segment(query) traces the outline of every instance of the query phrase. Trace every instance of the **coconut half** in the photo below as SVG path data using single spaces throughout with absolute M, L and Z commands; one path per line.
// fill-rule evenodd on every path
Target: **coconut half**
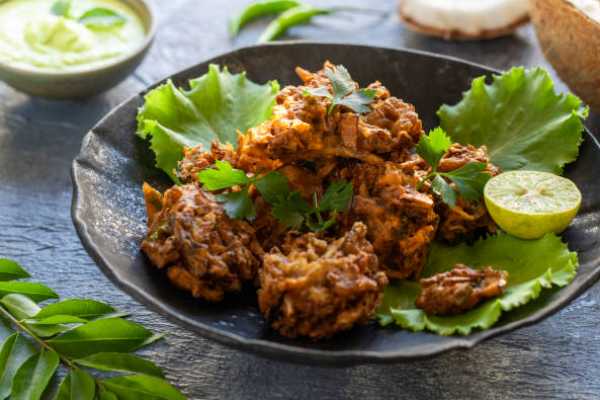
M 600 0 L 530 0 L 531 10 L 531 16 L 544 54 L 564 82 L 568 85 L 570 89 L 592 107 L 595 112 L 600 113 Z
M 528 4 L 526 0 L 400 0 L 399 12 L 401 18 L 410 29 L 429 35 L 448 39 L 471 40 L 495 38 L 513 33 L 517 28 L 529 21 Z

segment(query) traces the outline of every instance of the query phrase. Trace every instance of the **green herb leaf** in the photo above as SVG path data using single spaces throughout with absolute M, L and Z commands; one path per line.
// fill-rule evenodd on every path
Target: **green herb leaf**
M 1 343 L 8 337 L 12 334 L 15 332 L 7 325 L 6 321 L 2 318 L 0 318 L 0 343 Z
M 438 114 L 442 126 L 455 142 L 477 146 L 486 145 L 493 163 L 499 166 L 505 171 L 519 169 L 546 171 L 561 174 L 564 165 L 576 159 L 582 139 L 582 133 L 584 128 L 582 120 L 588 116 L 588 108 L 582 108 L 582 100 L 571 94 L 557 94 L 554 90 L 554 85 L 548 72 L 541 68 L 527 69 L 519 67 L 502 74 L 494 76 L 492 84 L 486 84 L 485 76 L 474 80 L 470 89 L 459 103 L 453 106 L 444 105 L 439 109 Z
M 65 377 L 61 382 L 60 384 L 57 392 L 53 399 L 54 400 L 71 400 L 71 384 L 70 386 L 71 375 L 69 374 L 65 376 Z
M 325 72 L 326 77 L 330 80 L 332 86 L 334 98 L 337 101 L 350 94 L 355 91 L 356 85 L 347 69 L 343 65 L 339 65 L 332 68 L 327 68 Z
M 16 262 L 11 260 L 5 259 L 0 259 L 0 281 L 7 281 L 19 279 L 24 278 L 28 278 L 30 275 Z
M 337 106 L 338 105 L 344 106 L 360 114 L 364 114 L 369 112 L 372 110 L 369 106 L 373 101 L 376 95 L 376 91 L 372 89 L 361 89 L 357 92 L 354 92 L 336 102 Z
M 422 136 L 416 147 L 416 151 L 419 156 L 423 158 L 435 173 L 437 170 L 438 164 L 450 147 L 452 143 L 450 138 L 442 128 L 438 127 L 429 132 L 429 134 Z
M 51 317 L 67 315 L 87 319 L 92 319 L 115 312 L 115 309 L 111 306 L 101 302 L 93 300 L 70 299 L 50 304 L 42 308 L 40 312 L 34 316 L 36 319 L 40 320 Z
M 68 324 L 80 324 L 87 323 L 88 320 L 78 317 L 70 315 L 55 315 L 50 317 L 44 318 L 39 320 L 33 319 L 28 320 L 27 322 L 33 324 L 40 326 L 45 325 Z
M 239 32 L 245 25 L 254 20 L 261 17 L 271 15 L 278 14 L 300 5 L 300 2 L 293 0 L 259 0 L 250 4 L 238 15 L 229 22 L 229 29 L 230 35 L 233 37 L 237 36 Z
M 79 369 L 75 369 L 70 372 L 70 400 L 93 400 L 95 396 L 96 387 L 94 378 L 90 374 L 83 370 Z
M 216 196 L 217 200 L 222 203 L 225 211 L 228 216 L 233 219 L 253 219 L 256 215 L 254 204 L 248 193 L 247 189 L 237 192 L 232 192 Z
M 140 399 L 157 400 L 185 400 L 185 397 L 172 386 L 164 380 L 155 377 L 144 375 L 130 375 L 106 379 L 101 382 L 106 388 L 117 395 L 122 400 L 136 400 Z
M 105 371 L 129 372 L 140 373 L 160 377 L 164 377 L 161 369 L 152 362 L 131 354 L 121 353 L 98 353 L 84 358 L 75 360 L 76 363 L 83 366 Z
M 211 191 L 215 191 L 230 188 L 239 185 L 247 185 L 250 181 L 245 172 L 238 169 L 234 169 L 230 163 L 226 161 L 221 161 L 217 160 L 215 163 L 215 168 L 205 169 L 198 174 L 199 181 L 204 185 L 205 190 Z
M 451 207 L 456 207 L 457 196 L 453 188 L 448 184 L 444 178 L 436 174 L 432 181 L 432 191 L 442 199 L 442 201 Z
M 461 244 L 457 246 L 450 246 L 436 242 L 432 247 L 428 261 L 423 273 L 424 278 L 449 270 L 458 262 L 477 268 L 488 266 L 507 271 L 509 275 L 507 288 L 503 295 L 484 303 L 462 315 L 444 317 L 427 315 L 421 310 L 416 308 L 414 303 L 420 289 L 417 282 L 402 281 L 389 286 L 385 291 L 383 304 L 380 308 L 378 317 L 381 324 L 395 322 L 401 327 L 415 331 L 429 330 L 442 335 L 469 334 L 475 329 L 487 329 L 496 323 L 503 312 L 509 311 L 526 304 L 539 296 L 543 288 L 548 289 L 554 286 L 561 287 L 571 282 L 575 276 L 578 265 L 577 253 L 570 251 L 557 235 L 549 234 L 538 240 L 524 240 L 502 233 L 478 241 L 473 245 Z M 534 306 L 528 313 L 537 311 Z
M 82 358 L 92 354 L 104 352 L 128 352 L 134 350 L 152 335 L 149 331 L 139 324 L 120 319 L 102 319 L 93 321 L 66 332 L 55 338 L 49 340 L 48 343 L 57 351 L 67 356 L 75 358 Z
M 304 89 L 303 94 L 305 96 L 325 97 L 332 98 L 332 95 L 328 88 L 324 87 L 320 87 L 314 88 L 311 87 L 309 88 Z
M 29 298 L 25 296 L 18 294 L 9 294 L 1 299 L 0 302 L 9 312 L 10 314 L 18 320 L 29 318 L 39 312 L 40 308 L 36 303 Z
M 259 85 L 247 79 L 245 73 L 231 75 L 225 67 L 222 72 L 218 66 L 211 65 L 207 74 L 190 82 L 190 90 L 177 89 L 171 81 L 145 94 L 145 103 L 140 109 L 137 116 L 138 126 L 137 135 L 144 139 L 150 139 L 150 146 L 156 156 L 156 165 L 168 174 L 177 183 L 175 172 L 178 162 L 182 157 L 182 147 L 192 147 L 201 144 L 208 149 L 213 141 L 217 140 L 223 143 L 237 144 L 237 131 L 243 132 L 261 123 L 270 117 L 279 85 L 275 82 Z
M 271 172 L 266 175 L 256 180 L 255 185 L 262 197 L 270 204 L 277 203 L 287 196 L 290 192 L 289 182 L 285 176 L 278 172 Z
M 447 173 L 439 174 L 450 179 L 456 185 L 461 196 L 467 200 L 475 201 L 481 198 L 486 183 L 491 177 L 490 173 L 485 171 L 486 167 L 486 163 L 476 162 L 471 162 L 456 170 Z
M 99 393 L 99 400 L 119 400 L 117 396 L 113 393 L 104 388 L 105 387 L 100 386 Z
M 127 19 L 123 16 L 115 11 L 107 8 L 97 7 L 89 10 L 79 17 L 78 22 L 90 28 L 97 29 L 107 29 L 122 26 L 127 22 Z
M 353 195 L 353 186 L 351 182 L 343 181 L 337 181 L 332 183 L 331 183 L 321 200 L 319 204 L 319 212 L 326 212 L 337 211 L 339 212 L 347 210 Z
M 321 8 L 317 8 L 306 4 L 302 4 L 296 7 L 291 8 L 284 12 L 267 26 L 265 30 L 258 40 L 259 43 L 264 43 L 269 42 L 283 35 L 289 28 L 308 23 L 316 16 L 330 14 L 331 10 Z
M 44 392 L 59 365 L 59 357 L 56 352 L 42 349 L 39 354 L 33 355 L 24 363 L 20 367 L 14 377 L 11 394 L 11 400 L 39 400 Z
M 0 350 L 0 399 L 3 400 L 7 398 L 10 394 L 14 377 L 17 371 L 34 352 L 33 348 L 29 342 L 18 334 L 14 333 L 4 341 Z
M 45 285 L 37 283 L 25 282 L 0 282 L 0 298 L 8 294 L 14 293 L 26 295 L 35 301 L 41 301 L 58 298 L 57 294 Z
M 70 12 L 72 7 L 72 0 L 56 0 L 51 7 L 51 12 L 53 15 L 67 17 L 67 18 L 70 16 Z
M 305 221 L 306 214 L 310 213 L 312 209 L 306 201 L 302 197 L 299 192 L 291 192 L 284 198 L 272 204 L 272 214 L 284 227 L 292 229 L 300 229 Z

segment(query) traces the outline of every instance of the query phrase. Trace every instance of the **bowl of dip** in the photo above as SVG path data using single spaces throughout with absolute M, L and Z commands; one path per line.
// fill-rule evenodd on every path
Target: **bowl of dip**
M 149 3 L 144 0 L 0 0 L 0 80 L 13 87 L 30 95 L 61 99 L 89 97 L 111 88 L 127 77 L 142 61 L 153 40 L 155 31 L 155 15 Z

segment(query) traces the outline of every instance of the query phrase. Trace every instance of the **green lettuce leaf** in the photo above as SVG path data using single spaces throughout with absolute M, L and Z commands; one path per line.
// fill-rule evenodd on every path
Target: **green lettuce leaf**
M 443 105 L 438 112 L 442 128 L 457 142 L 476 146 L 487 145 L 492 161 L 504 170 L 524 169 L 545 171 L 561 174 L 565 164 L 574 161 L 577 157 L 584 127 L 582 120 L 588 116 L 588 108 L 582 108 L 582 101 L 573 94 L 555 94 L 553 81 L 547 71 L 541 68 L 530 69 L 514 68 L 503 74 L 494 76 L 492 84 L 486 84 L 485 76 L 474 79 L 470 90 L 464 93 L 463 99 L 454 106 Z
M 245 73 L 231 74 L 225 67 L 221 71 L 218 65 L 210 65 L 208 73 L 189 82 L 190 90 L 178 88 L 170 81 L 152 90 L 145 95 L 145 103 L 139 110 L 137 118 L 138 128 L 137 133 L 141 138 L 150 140 L 150 146 L 156 156 L 156 166 L 163 170 L 177 183 L 175 171 L 178 162 L 182 157 L 183 147 L 191 147 L 201 144 L 208 149 L 213 141 L 217 140 L 221 142 L 236 145 L 238 131 L 244 132 L 269 118 L 272 112 L 275 96 L 279 90 L 279 84 L 274 81 L 261 85 L 248 80 Z
M 428 277 L 440 272 L 448 271 L 457 263 L 463 263 L 476 268 L 488 266 L 508 271 L 509 275 L 507 288 L 502 296 L 488 301 L 461 315 L 444 317 L 427 315 L 421 310 L 415 307 L 414 302 L 420 291 L 418 282 L 401 281 L 388 287 L 385 292 L 383 303 L 378 312 L 379 323 L 385 326 L 395 322 L 399 326 L 414 331 L 428 330 L 443 335 L 466 335 L 475 329 L 487 329 L 498 321 L 502 313 L 521 306 L 538 297 L 543 289 L 565 286 L 573 280 L 579 263 L 576 252 L 571 252 L 558 236 L 550 233 L 540 239 L 532 241 L 519 239 L 504 233 L 476 241 L 472 246 L 465 244 L 450 246 L 435 242 L 422 276 Z

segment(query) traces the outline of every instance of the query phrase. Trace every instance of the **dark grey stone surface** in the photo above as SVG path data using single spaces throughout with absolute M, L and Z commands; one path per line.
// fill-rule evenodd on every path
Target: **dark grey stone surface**
M 314 398 L 413 399 L 600 399 L 600 339 L 597 326 L 600 313 L 600 286 L 596 285 L 561 312 L 537 325 L 486 342 L 472 350 L 451 352 L 429 360 L 393 365 L 361 366 L 342 369 L 322 368 L 279 363 L 229 349 L 204 339 L 149 311 L 113 286 L 102 274 L 83 250 L 72 225 L 70 215 L 71 186 L 69 170 L 85 132 L 113 107 L 154 81 L 207 58 L 254 41 L 263 24 L 255 24 L 233 43 L 226 35 L 226 18 L 247 2 L 240 0 L 155 0 L 161 21 L 156 43 L 145 62 L 131 78 L 104 95 L 81 102 L 52 102 L 28 97 L 0 84 L 0 256 L 14 258 L 27 267 L 37 280 L 44 281 L 65 297 L 91 297 L 107 301 L 134 315 L 137 320 L 155 330 L 169 333 L 167 340 L 147 352 L 167 371 L 168 377 L 192 399 Z M 417 48 L 460 57 L 497 68 L 507 68 L 514 65 L 547 66 L 530 28 L 524 28 L 513 37 L 490 42 L 457 44 L 430 39 L 405 31 L 397 21 L 394 0 L 371 2 L 355 0 L 342 2 L 391 10 L 387 18 L 335 17 L 321 18 L 314 25 L 292 30 L 289 38 L 375 44 L 384 46 Z M 593 116 L 587 125 L 594 131 L 600 118 Z M 341 4 L 341 0 L 327 0 L 322 4 Z

